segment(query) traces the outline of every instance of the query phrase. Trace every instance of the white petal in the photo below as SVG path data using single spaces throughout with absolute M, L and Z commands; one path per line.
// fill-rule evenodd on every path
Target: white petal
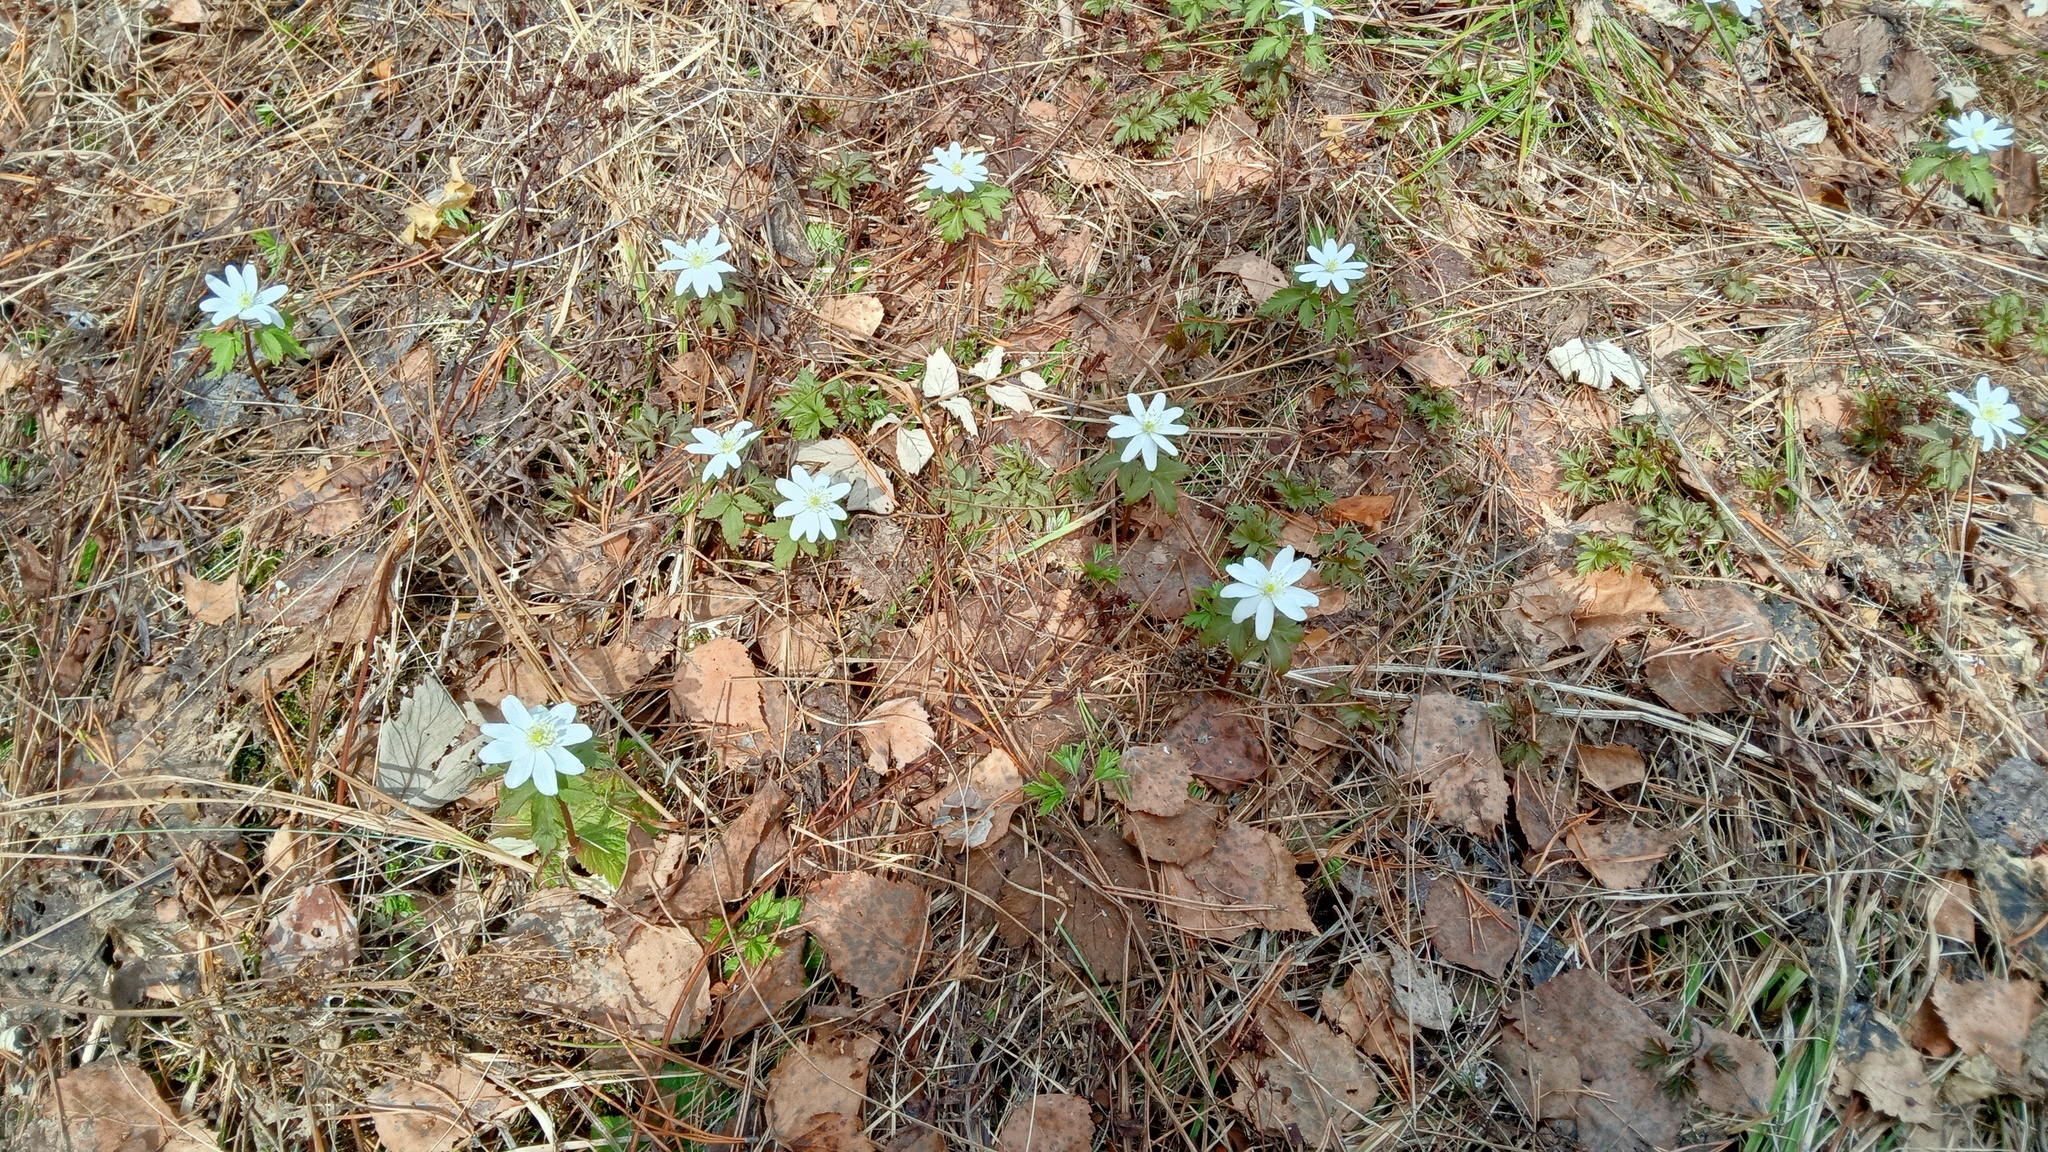
M 523 733 L 532 728 L 534 721 L 529 711 L 516 695 L 507 695 L 501 700 L 500 709 L 507 722 Z
M 583 774 L 585 767 L 580 759 L 564 747 L 552 747 L 546 750 L 554 773 L 571 776 Z
M 592 729 L 588 725 L 581 723 L 570 723 L 565 726 L 560 737 L 560 744 L 564 747 L 572 747 L 591 740 L 594 734 Z
M 516 788 L 524 784 L 532 775 L 533 764 L 531 756 L 522 754 L 511 760 L 503 781 L 505 788 Z
M 520 752 L 519 744 L 505 738 L 498 738 L 485 746 L 478 754 L 480 762 L 487 764 L 512 763 Z

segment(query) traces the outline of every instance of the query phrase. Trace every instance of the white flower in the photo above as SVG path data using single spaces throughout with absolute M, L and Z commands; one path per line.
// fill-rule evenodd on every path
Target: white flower
M 213 295 L 201 301 L 199 307 L 209 315 L 214 328 L 220 328 L 237 319 L 266 326 L 283 326 L 283 318 L 274 305 L 288 294 L 289 287 L 281 283 L 264 288 L 252 260 L 239 267 L 231 264 L 225 266 L 221 277 L 207 275 L 204 279 Z
M 750 421 L 742 420 L 723 433 L 713 432 L 709 427 L 696 427 L 691 434 L 694 442 L 684 447 L 690 453 L 710 456 L 701 475 L 705 482 L 715 481 L 741 465 L 740 453 L 762 434 Z
M 1762 0 L 1716 0 L 1734 8 L 1740 18 L 1746 20 L 1750 18 L 1764 6 Z
M 1128 462 L 1142 453 L 1147 471 L 1156 469 L 1158 452 L 1162 450 L 1175 457 L 1180 453 L 1170 438 L 1186 434 L 1188 427 L 1176 423 L 1185 412 L 1181 407 L 1168 408 L 1164 392 L 1153 395 L 1148 407 L 1135 392 L 1127 395 L 1130 416 L 1119 414 L 1111 417 L 1108 435 L 1111 440 L 1128 439 L 1120 458 L 1120 462 Z
M 1249 554 L 1238 563 L 1227 566 L 1225 571 L 1235 582 L 1225 586 L 1218 595 L 1238 600 L 1231 614 L 1233 622 L 1240 622 L 1256 613 L 1255 637 L 1263 641 L 1270 636 L 1276 613 L 1298 622 L 1306 619 L 1306 609 L 1321 603 L 1318 594 L 1293 586 L 1307 574 L 1311 562 L 1306 558 L 1297 559 L 1293 547 L 1283 547 L 1268 567 Z
M 774 515 L 791 519 L 791 538 L 799 541 L 836 540 L 836 521 L 848 519 L 848 514 L 838 503 L 851 492 L 851 483 L 833 483 L 831 476 L 822 472 L 812 475 L 800 465 L 793 467 L 790 477 L 775 480 L 775 488 L 786 499 L 774 509 Z
M 986 154 L 979 150 L 963 152 L 959 142 L 953 142 L 942 148 L 934 148 L 930 161 L 920 167 L 927 175 L 926 190 L 940 194 L 972 192 L 979 184 L 987 180 Z
M 1327 239 L 1320 247 L 1312 245 L 1307 250 L 1308 263 L 1296 265 L 1295 271 L 1300 280 L 1316 287 L 1332 287 L 1340 295 L 1348 293 L 1353 280 L 1361 279 L 1367 271 L 1367 263 L 1352 259 L 1356 246 L 1349 244 L 1339 246 L 1334 239 Z
M 1330 10 L 1319 6 L 1312 0 L 1280 0 L 1277 7 L 1281 16 L 1298 18 L 1302 21 L 1306 35 L 1315 35 L 1317 20 L 1332 20 L 1335 14 Z
M 500 706 L 506 722 L 481 724 L 481 734 L 491 740 L 478 755 L 485 764 L 507 763 L 504 785 L 515 789 L 532 778 L 539 793 L 550 796 L 558 794 L 558 776 L 583 774 L 584 765 L 568 748 L 592 739 L 592 729 L 576 721 L 576 705 L 564 702 L 532 713 L 516 696 L 506 696 Z
M 1980 376 L 1976 382 L 1974 397 L 1950 390 L 1947 395 L 1956 406 L 1971 419 L 1971 433 L 1978 438 L 1984 450 L 1993 450 L 2003 447 L 2007 436 L 2014 434 L 2024 435 L 2026 428 L 2018 422 L 2022 410 L 2011 402 L 2007 388 L 1992 386 L 1988 376 Z
M 1953 151 L 1966 151 L 1973 155 L 1996 151 L 2012 145 L 2014 137 L 2013 130 L 1996 118 L 1975 110 L 1968 110 L 1957 117 L 1946 120 L 1945 126 L 1952 135 L 1946 146 Z
M 656 264 L 657 271 L 672 271 L 677 273 L 676 294 L 680 296 L 687 288 L 701 298 L 723 290 L 723 273 L 736 271 L 736 267 L 720 258 L 731 251 L 731 245 L 723 241 L 718 226 L 712 225 L 703 236 L 681 245 L 666 239 L 660 241 L 671 257 Z

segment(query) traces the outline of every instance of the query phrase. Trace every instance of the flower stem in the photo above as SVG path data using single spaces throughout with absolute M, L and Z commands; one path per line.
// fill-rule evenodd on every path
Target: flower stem
M 252 376 L 267 399 L 276 402 L 280 399 L 267 384 L 261 370 L 252 330 L 245 325 L 241 328 L 244 339 L 244 344 Z

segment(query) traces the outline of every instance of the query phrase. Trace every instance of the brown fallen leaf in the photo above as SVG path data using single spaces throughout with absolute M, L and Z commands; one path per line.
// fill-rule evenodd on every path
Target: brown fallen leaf
M 1468 381 L 1469 365 L 1465 359 L 1438 345 L 1422 343 L 1411 346 L 1401 354 L 1401 367 L 1415 382 L 1454 392 Z
M 210 1152 L 218 1146 L 218 1136 L 198 1121 L 180 1118 L 173 1106 L 164 1100 L 150 1076 L 140 1065 L 119 1057 L 106 1057 L 62 1073 L 38 1103 L 36 1118 L 16 1134 L 10 1147 L 58 1152 Z
M 534 952 L 551 949 L 559 959 L 554 971 L 524 986 L 523 993 L 533 1003 L 582 1019 L 604 1029 L 661 1044 L 698 1034 L 711 1007 L 703 948 L 685 929 L 645 922 L 621 913 L 610 917 L 570 889 L 554 888 L 535 893 L 507 926 L 507 946 Z
M 1672 709 L 1690 715 L 1708 715 L 1732 710 L 1740 704 L 1726 677 L 1734 662 L 1726 653 L 1716 650 L 1679 649 L 1672 641 L 1656 638 L 1646 642 L 1642 676 L 1649 687 Z
M 1160 742 L 1180 753 L 1189 763 L 1192 773 L 1221 792 L 1230 793 L 1264 776 L 1270 767 L 1263 745 L 1246 716 L 1242 702 L 1227 693 L 1210 693 L 1197 701 L 1193 710 L 1170 726 L 1161 736 Z
M 2007 1073 L 2016 1076 L 2022 1072 L 2028 1034 L 2040 1003 L 2039 988 L 2035 981 L 2023 979 L 2003 980 L 1994 978 L 1954 981 L 1944 975 L 1937 977 L 1930 997 L 1940 1014 L 1950 1039 L 1966 1055 L 1985 1054 Z
M 1644 571 L 1624 572 L 1610 568 L 1582 574 L 1554 566 L 1531 573 L 1511 588 L 1501 617 L 1510 631 L 1526 644 L 1537 659 L 1546 659 L 1559 648 L 1598 649 L 1642 630 L 1648 614 L 1665 606 L 1654 583 Z
M 1279 167 L 1260 142 L 1260 127 L 1242 108 L 1233 105 L 1211 117 L 1204 125 L 1180 133 L 1174 140 L 1171 153 L 1165 161 L 1140 166 L 1140 180 L 1158 191 L 1204 197 L 1245 192 L 1267 184 Z
M 868 1036 L 822 1036 L 791 1046 L 769 1076 L 766 1109 L 767 1133 L 781 1146 L 801 1152 L 869 1152 L 874 1145 L 861 1133 L 869 1064 L 879 1044 Z
M 1532 853 L 1554 850 L 1557 831 L 1569 818 L 1568 787 L 1559 779 L 1539 766 L 1529 765 L 1518 772 L 1514 781 L 1514 804 L 1517 823 L 1521 830 L 1524 842 Z
M 884 307 L 879 297 L 871 294 L 828 297 L 818 302 L 816 313 L 823 322 L 862 338 L 874 337 L 884 318 Z
M 470 1143 L 480 1125 L 520 1107 L 520 1103 L 463 1063 L 437 1059 L 429 1068 L 391 1078 L 370 1093 L 366 1101 L 381 1147 L 391 1152 L 447 1152 Z
M 1050 840 L 1045 851 L 1019 861 L 1008 873 L 998 901 L 1003 914 L 999 924 L 1006 943 L 1017 949 L 1036 943 L 1049 954 L 1085 967 L 1086 981 L 1117 986 L 1131 978 L 1149 937 L 1149 924 L 1121 900 L 1102 891 L 1104 886 L 1144 892 L 1150 884 L 1141 861 L 1108 829 L 1086 829 L 1079 845 L 1059 835 Z
M 1500 978 L 1519 955 L 1522 935 L 1518 917 L 1483 899 L 1454 877 L 1444 876 L 1433 881 L 1424 905 L 1423 924 L 1428 937 L 1444 960 Z
M 1224 817 L 1222 808 L 1209 802 L 1190 800 L 1176 816 L 1163 817 L 1137 810 L 1127 810 L 1124 823 L 1126 835 L 1147 860 L 1170 864 L 1185 864 L 1208 854 L 1214 847 L 1223 830 Z
M 1574 745 L 1574 751 L 1581 779 L 1595 787 L 1611 793 L 1623 788 L 1641 784 L 1647 777 L 1645 762 L 1639 750 L 1626 744 L 1597 745 Z
M 1725 584 L 1712 584 L 1693 588 L 1671 588 L 1664 591 L 1662 613 L 1666 622 L 1689 638 L 1704 645 L 1733 650 L 1739 662 L 1749 663 L 1761 656 L 1764 647 L 1775 635 L 1774 625 L 1755 598 L 1742 588 Z
M 776 1019 L 785 1018 L 789 1007 L 808 989 L 809 982 L 802 959 L 808 936 L 801 932 L 783 932 L 775 938 L 780 951 L 757 964 L 744 964 L 727 980 L 728 990 L 717 999 L 707 1033 L 711 1038 L 728 1039 L 743 1035 Z
M 942 843 L 951 848 L 983 848 L 998 842 L 1009 833 L 1011 819 L 1023 800 L 1023 778 L 1015 761 L 1008 752 L 998 748 L 985 755 L 951 785 L 918 806 L 918 816 L 939 835 Z
M 1510 1022 L 1503 1025 L 1494 1057 L 1506 1073 L 1505 1084 L 1517 1107 L 1533 1122 L 1574 1119 L 1579 1094 L 1582 1090 L 1581 1071 L 1576 1057 L 1569 1051 L 1542 1051 L 1531 1045 L 1517 1024 Z
M 763 615 L 757 630 L 757 645 L 768 667 L 784 676 L 811 677 L 819 675 L 830 667 L 839 639 L 829 619 L 819 614 L 803 614 L 787 617 L 770 612 Z
M 1938 1090 L 1928 1082 L 1924 1060 L 1919 1053 L 1905 1043 L 1893 1026 L 1872 1014 L 1853 1036 L 1844 1037 L 1837 1047 L 1843 1058 L 1836 1064 L 1832 1088 L 1836 1094 L 1860 1093 L 1873 1109 L 1900 1120 L 1923 1125 L 1932 1124 L 1938 1111 Z
M 1901 1038 L 1926 1055 L 1938 1060 L 1943 1059 L 1956 1051 L 1956 1046 L 1947 1033 L 1946 1027 L 1931 996 L 1925 996 L 1903 1022 L 1900 1028 Z
M 1934 880 L 1929 893 L 1929 925 L 1937 934 L 1962 941 L 1966 944 L 1974 944 L 1976 936 L 1976 921 L 1974 892 L 1967 876 L 1960 871 L 1951 871 Z
M 1249 252 L 1242 252 L 1218 262 L 1213 269 L 1216 274 L 1237 276 L 1255 303 L 1262 304 L 1288 284 L 1289 279 L 1285 272 L 1265 259 Z
M 386 469 L 384 457 L 378 456 L 352 461 L 338 468 L 317 465 L 291 473 L 280 483 L 278 491 L 283 507 L 298 518 L 307 531 L 326 537 L 339 536 L 364 517 L 368 510 L 369 491 Z
M 210 625 L 222 625 L 233 619 L 241 609 L 241 585 L 239 580 L 234 578 L 218 583 L 206 580 L 190 573 L 183 573 L 181 577 L 182 594 L 188 612 L 202 623 Z
M 1654 830 L 1638 825 L 1611 821 L 1575 824 L 1566 834 L 1581 864 L 1605 887 L 1611 890 L 1636 889 L 1647 883 L 1657 866 L 1687 834 L 1683 829 Z
M 1670 1046 L 1669 1034 L 1592 969 L 1576 969 L 1561 974 L 1538 986 L 1509 1012 L 1528 1047 L 1548 1057 L 1570 1057 L 1577 1066 L 1578 1082 L 1568 1085 L 1578 1142 L 1590 1152 L 1641 1152 L 1675 1146 L 1687 1111 L 1686 1102 L 1665 1091 L 1664 1080 L 1641 1066 L 1646 1049 Z M 1571 1067 L 1566 1061 L 1546 1061 L 1549 1074 L 1555 1076 Z M 1537 1109 L 1548 1114 L 1556 1105 L 1548 1099 L 1547 1085 Z
M 1354 967 L 1342 987 L 1325 988 L 1320 998 L 1325 1021 L 1334 1025 L 1368 1055 L 1376 1057 L 1396 1070 L 1405 1071 L 1411 1064 L 1409 1045 L 1416 1032 L 1415 1025 L 1394 1010 L 1390 959 L 1385 953 L 1372 953 Z
M 1277 1000 L 1268 1000 L 1257 1009 L 1254 1018 L 1264 1042 L 1260 1051 L 1237 1056 L 1231 1063 L 1238 1083 L 1230 1104 L 1248 1117 L 1259 1130 L 1312 1149 L 1342 1148 L 1343 1136 L 1364 1126 L 1367 1111 L 1378 1097 L 1378 1084 L 1371 1068 L 1349 1042 L 1297 1010 Z
M 998 1152 L 1090 1152 L 1094 1143 L 1095 1128 L 1089 1103 L 1081 1097 L 1063 1093 L 1040 1094 L 1015 1103 L 996 1137 Z
M 348 969 L 360 954 L 357 918 L 333 886 L 318 882 L 300 889 L 270 923 L 264 938 L 264 966 L 267 973 L 282 975 L 335 975 Z
M 877 999 L 901 991 L 914 975 L 926 944 L 929 898 L 924 889 L 915 883 L 862 872 L 849 872 L 830 875 L 805 893 L 801 922 L 822 945 L 832 972 L 850 984 L 866 999 Z
M 697 645 L 681 657 L 670 694 L 675 706 L 693 721 L 741 731 L 767 731 L 768 725 L 758 674 L 743 644 L 732 638 L 718 637 Z
M 935 734 L 923 704 L 911 697 L 903 697 L 879 703 L 857 726 L 857 732 L 868 753 L 868 768 L 885 776 L 895 769 L 908 766 L 936 748 Z
M 584 647 L 566 653 L 556 673 L 566 698 L 581 705 L 623 696 L 637 686 L 671 655 L 681 623 L 673 619 L 648 619 L 633 622 L 604 644 Z
M 650 904 L 679 920 L 692 920 L 746 897 L 751 891 L 756 858 L 777 825 L 788 798 L 782 788 L 772 786 L 759 789 L 693 868 L 684 868 L 691 839 L 674 833 L 661 837 L 644 869 L 636 859 L 622 890 L 629 900 L 641 905 Z
M 1190 804 L 1189 787 L 1192 781 L 1192 771 L 1187 759 L 1170 745 L 1156 744 L 1129 748 L 1123 754 L 1120 765 L 1130 775 L 1123 801 L 1127 809 L 1160 817 L 1174 817 L 1185 811 Z
M 1273 930 L 1316 931 L 1308 912 L 1304 882 L 1296 873 L 1294 856 L 1279 835 L 1232 820 L 1227 820 L 1211 852 L 1182 866 L 1185 876 L 1203 891 L 1222 900 L 1258 926 Z
M 400 234 L 401 243 L 424 244 L 443 235 L 461 235 L 463 230 L 450 224 L 445 213 L 466 212 L 471 205 L 477 187 L 462 178 L 460 160 L 451 162 L 451 175 L 441 189 L 424 199 L 407 205 L 403 210 L 406 223 Z
M 1508 787 L 1497 749 L 1496 733 L 1481 703 L 1446 693 L 1427 693 L 1419 696 L 1404 717 L 1400 738 L 1401 764 L 1412 778 L 1422 781 L 1429 788 L 1431 817 L 1438 822 L 1462 828 L 1481 837 L 1502 826 L 1506 820 Z
M 1699 1042 L 1691 1066 L 1699 1103 L 1712 1111 L 1745 1119 L 1771 1115 L 1779 1073 L 1776 1061 L 1769 1049 L 1758 1041 L 1700 1024 Z
M 634 553 L 654 536 L 653 525 L 644 522 L 607 529 L 581 521 L 572 521 L 560 527 L 539 552 L 525 576 L 525 585 L 537 591 L 570 598 L 594 598 L 610 592 L 623 580 Z
M 1323 517 L 1332 524 L 1357 524 L 1367 531 L 1377 531 L 1393 512 L 1397 502 L 1397 495 L 1360 493 L 1336 499 L 1322 511 Z

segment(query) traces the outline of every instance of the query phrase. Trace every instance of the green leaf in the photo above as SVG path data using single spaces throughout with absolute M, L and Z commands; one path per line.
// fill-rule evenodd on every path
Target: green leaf
M 235 332 L 218 329 L 201 332 L 198 339 L 200 344 L 209 354 L 211 362 L 210 377 L 218 378 L 231 369 L 242 349 L 242 341 Z
M 1942 168 L 1946 158 L 1938 155 L 1923 155 L 1912 162 L 1906 170 L 1904 178 L 1907 184 L 1916 185 L 1923 182 L 1929 177 Z

